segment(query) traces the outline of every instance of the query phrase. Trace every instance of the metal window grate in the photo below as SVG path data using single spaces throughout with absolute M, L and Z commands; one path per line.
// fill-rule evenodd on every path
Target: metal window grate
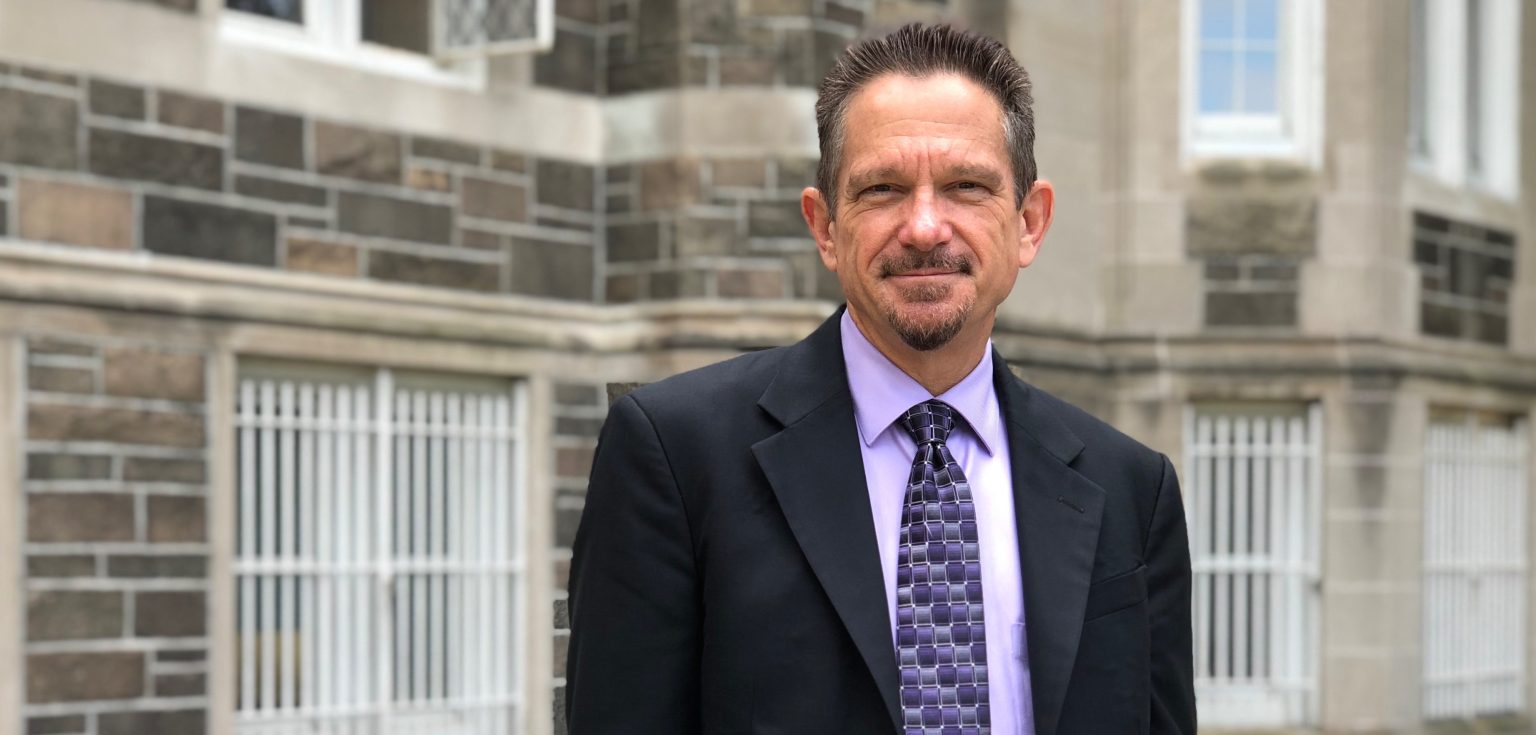
M 434 0 L 436 54 L 441 58 L 462 58 L 547 49 L 553 44 L 554 18 L 552 0 Z
M 242 378 L 237 403 L 238 502 L 236 572 L 238 733 L 437 733 L 459 735 L 519 732 L 518 643 L 521 628 L 523 565 L 516 523 L 520 494 L 514 480 L 521 443 L 514 431 L 520 403 L 514 389 L 397 386 L 390 370 L 359 379 Z
M 1186 468 L 1193 571 L 1196 684 L 1203 724 L 1238 727 L 1271 727 L 1309 724 L 1314 720 L 1318 696 L 1316 655 L 1321 413 L 1317 405 L 1309 408 L 1190 408 L 1186 415 Z
M 1525 424 L 1486 425 L 1470 414 L 1458 422 L 1432 422 L 1426 435 L 1425 480 L 1424 624 L 1423 705 L 1425 719 L 1442 719 L 1521 711 L 1525 708 L 1527 595 L 1529 587 L 1528 554 L 1527 484 L 1529 439 Z

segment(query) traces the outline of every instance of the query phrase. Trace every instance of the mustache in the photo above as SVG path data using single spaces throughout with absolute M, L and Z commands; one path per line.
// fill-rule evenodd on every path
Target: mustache
M 898 257 L 886 258 L 879 263 L 879 276 L 885 278 L 925 269 L 949 270 L 969 275 L 972 271 L 971 260 L 966 256 L 953 254 L 939 250 L 925 252 L 912 251 Z

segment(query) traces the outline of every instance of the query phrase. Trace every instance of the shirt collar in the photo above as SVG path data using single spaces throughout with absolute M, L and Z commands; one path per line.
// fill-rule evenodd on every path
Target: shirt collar
M 1001 434 L 1001 414 L 992 383 L 992 344 L 990 340 L 979 364 L 957 384 L 939 396 L 933 396 L 920 384 L 894 364 L 864 336 L 845 309 L 839 324 L 847 376 L 854 403 L 856 420 L 861 439 L 869 447 L 913 405 L 935 398 L 946 403 L 959 413 L 978 440 L 980 447 L 989 456 L 993 454 L 995 441 Z

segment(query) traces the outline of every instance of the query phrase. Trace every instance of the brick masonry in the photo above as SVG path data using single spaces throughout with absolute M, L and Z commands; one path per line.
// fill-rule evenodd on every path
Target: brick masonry
M 27 339 L 25 403 L 28 418 L 24 443 L 25 667 L 24 713 L 30 733 L 203 733 L 206 718 L 208 555 L 206 382 L 207 357 L 202 353 L 147 344 L 50 336 Z
M 555 492 L 553 509 L 555 547 L 551 559 L 555 587 L 553 605 L 553 661 L 555 734 L 562 735 L 566 732 L 564 713 L 564 685 L 566 654 L 569 638 L 569 622 L 567 595 L 571 549 L 584 501 L 587 482 L 598 433 L 609 403 L 603 384 L 573 383 L 555 384 L 553 425 Z

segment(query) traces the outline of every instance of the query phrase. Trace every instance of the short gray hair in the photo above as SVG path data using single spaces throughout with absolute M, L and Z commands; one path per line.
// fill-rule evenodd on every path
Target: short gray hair
M 987 90 L 999 102 L 1003 113 L 1003 127 L 1015 184 L 1015 207 L 1020 206 L 1038 176 L 1033 153 L 1034 132 L 1031 87 L 1027 72 L 1001 43 L 987 36 L 942 25 L 930 26 L 913 22 L 886 36 L 860 41 L 849 47 L 820 84 L 816 113 L 820 152 L 816 185 L 826 198 L 830 217 L 835 219 L 837 196 L 837 177 L 841 161 L 846 110 L 852 96 L 876 78 L 891 73 L 917 78 L 943 73 L 959 74 Z

